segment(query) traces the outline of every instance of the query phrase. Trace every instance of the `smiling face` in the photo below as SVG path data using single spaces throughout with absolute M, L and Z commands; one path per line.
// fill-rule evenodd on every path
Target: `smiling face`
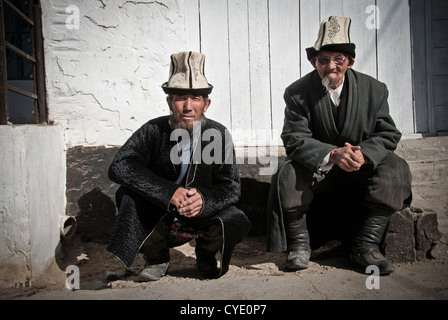
M 347 56 L 346 54 L 338 52 L 322 51 L 317 56 L 312 58 L 311 62 L 313 66 L 317 71 L 321 79 L 326 81 L 329 87 L 333 89 L 337 88 L 342 84 L 344 76 L 347 70 L 353 66 L 354 60 L 351 56 Z
M 172 113 L 171 117 L 172 121 L 176 124 L 176 127 L 187 129 L 190 133 L 192 129 L 194 121 L 200 121 L 203 115 L 207 110 L 210 105 L 211 101 L 209 98 L 205 98 L 203 96 L 190 94 L 182 95 L 178 95 L 172 94 L 167 97 L 167 102 Z

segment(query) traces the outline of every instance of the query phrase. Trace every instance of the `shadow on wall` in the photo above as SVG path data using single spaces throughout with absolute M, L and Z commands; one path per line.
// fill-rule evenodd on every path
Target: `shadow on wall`
M 252 224 L 252 228 L 249 232 L 249 236 L 261 236 L 266 234 L 266 226 L 267 216 L 266 216 L 269 191 L 270 187 L 270 183 L 262 182 L 249 178 L 241 178 L 241 195 L 239 203 L 237 205 L 248 217 Z
M 108 148 L 104 147 L 90 147 L 78 146 L 67 150 L 67 202 L 66 215 L 75 217 L 77 221 L 77 231 L 83 241 L 108 241 L 111 235 L 116 213 L 114 198 L 118 186 L 108 179 L 108 169 L 119 147 Z
M 85 252 L 82 243 L 89 242 L 108 243 L 116 220 L 116 211 L 115 202 L 107 195 L 103 193 L 98 186 L 92 190 L 84 194 L 78 201 L 79 212 L 76 216 L 76 231 L 65 237 L 61 237 L 60 241 L 55 251 L 55 258 L 58 266 L 61 270 L 65 270 L 70 265 L 78 264 L 80 258 L 82 259 Z
M 78 204 L 80 210 L 76 217 L 77 221 L 77 230 L 80 234 L 83 241 L 108 241 L 111 236 L 116 217 L 116 211 L 115 202 L 110 197 L 103 193 L 99 187 L 98 187 L 85 194 L 79 199 Z
M 344 206 L 344 208 L 339 208 L 334 206 L 335 203 L 340 203 L 340 199 L 343 199 L 343 195 L 336 194 L 329 196 L 316 196 L 310 208 L 307 217 L 308 226 L 312 235 L 312 243 L 316 248 L 331 240 L 346 238 L 350 237 L 353 229 L 356 224 L 356 206 Z M 249 236 L 262 236 L 266 235 L 267 227 L 267 216 L 268 200 L 270 188 L 270 183 L 265 182 L 250 178 L 241 178 L 241 197 L 237 206 L 247 215 L 252 224 L 252 228 L 249 233 Z

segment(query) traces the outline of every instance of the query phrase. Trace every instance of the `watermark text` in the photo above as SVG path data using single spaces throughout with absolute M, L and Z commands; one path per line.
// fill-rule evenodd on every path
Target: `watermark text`
M 375 289 L 380 289 L 380 276 L 379 267 L 375 265 L 368 265 L 366 269 L 366 274 L 370 274 L 367 278 L 365 282 L 366 288 L 370 290 Z

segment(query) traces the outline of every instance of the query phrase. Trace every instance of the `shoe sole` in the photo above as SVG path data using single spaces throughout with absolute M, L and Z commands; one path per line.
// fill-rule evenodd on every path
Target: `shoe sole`
M 296 265 L 298 264 L 287 263 L 286 266 L 287 269 L 293 271 L 301 270 L 306 269 L 310 266 L 308 265 Z
M 150 276 L 146 276 L 140 275 L 138 278 L 138 282 L 142 282 L 157 281 L 161 279 L 161 278 L 152 277 Z

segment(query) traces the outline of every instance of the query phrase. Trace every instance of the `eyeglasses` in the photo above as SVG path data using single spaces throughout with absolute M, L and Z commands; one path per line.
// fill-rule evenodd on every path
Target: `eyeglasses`
M 330 61 L 333 61 L 336 65 L 340 65 L 344 64 L 344 63 L 347 58 L 348 57 L 342 56 L 338 56 L 336 57 L 331 58 L 329 57 L 317 57 L 318 60 L 320 64 L 326 65 L 330 63 Z

